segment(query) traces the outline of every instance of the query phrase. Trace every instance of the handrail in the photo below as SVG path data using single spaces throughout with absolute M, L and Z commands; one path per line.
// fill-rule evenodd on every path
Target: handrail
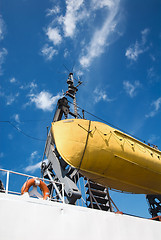
M 13 174 L 23 176 L 29 178 L 36 178 L 35 176 L 22 173 L 13 171 L 12 170 L 8 170 L 0 168 L 0 172 L 3 171 L 1 172 L 6 172 L 6 183 L 5 190 L 1 190 L 1 192 L 4 192 L 6 194 L 10 193 L 20 195 L 20 193 L 18 192 L 13 191 L 9 191 L 9 178 L 10 174 Z M 64 183 L 58 182 L 53 180 L 49 180 L 44 178 L 39 178 L 40 180 L 45 181 L 52 183 L 57 193 L 58 193 L 59 190 L 58 189 L 56 185 L 58 184 L 61 185 L 61 191 L 59 195 L 60 200 L 58 200 L 64 203 L 65 202 L 64 199 Z M 53 199 L 52 196 L 51 199 Z
M 28 177 L 35 178 L 36 176 L 25 174 L 17 172 L 11 170 L 1 169 L 0 167 L 0 171 L 8 172 L 11 173 L 19 175 Z M 39 177 L 40 180 L 51 182 L 52 181 L 44 178 Z M 54 183 L 59 184 L 65 184 L 63 183 L 59 183 L 61 182 L 54 181 Z

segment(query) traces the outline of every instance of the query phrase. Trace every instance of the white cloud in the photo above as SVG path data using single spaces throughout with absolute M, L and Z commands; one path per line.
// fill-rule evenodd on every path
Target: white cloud
M 48 46 L 48 44 L 44 44 L 46 45 L 42 48 L 41 52 L 44 57 L 48 60 L 52 60 L 53 56 L 58 54 L 58 51 L 51 46 Z
M 147 76 L 150 81 L 153 82 L 155 81 L 156 82 L 161 79 L 160 78 L 160 77 L 156 72 L 154 68 L 155 67 L 150 67 L 147 71 Z
M 103 1 L 102 6 L 104 6 L 108 7 L 107 10 L 107 14 L 106 19 L 103 24 L 101 28 L 95 31 L 93 36 L 88 46 L 84 50 L 86 53 L 82 55 L 79 61 L 82 66 L 82 67 L 87 68 L 90 66 L 93 59 L 101 55 L 104 51 L 106 46 L 109 44 L 108 39 L 115 30 L 115 29 L 117 25 L 116 17 L 118 12 L 119 6 L 119 0 L 115 0 L 110 6 L 109 3 L 110 2 L 112 1 Z
M 62 41 L 62 37 L 59 32 L 59 29 L 57 28 L 48 27 L 47 32 L 46 30 L 46 34 L 51 42 L 55 45 L 59 45 Z
M 141 87 L 141 85 L 139 81 L 135 81 L 133 85 L 132 83 L 128 81 L 124 81 L 123 84 L 123 86 L 127 94 L 132 98 L 136 95 L 136 89 L 140 87 Z
M 0 75 L 4 74 L 3 73 L 2 69 L 2 65 L 4 62 L 5 58 L 8 53 L 8 52 L 6 48 L 2 48 L 1 50 L 0 48 Z
M 64 32 L 65 37 L 73 37 L 76 28 L 76 24 L 81 18 L 82 20 L 82 11 L 80 16 L 79 10 L 83 4 L 84 0 L 76 0 L 78 1 L 70 0 L 66 0 L 66 13 L 64 17 L 62 17 L 63 26 Z
M 145 44 L 147 40 L 147 37 L 150 31 L 147 27 L 146 30 L 145 28 L 142 32 L 141 30 L 142 44 Z
M 39 162 L 33 165 L 30 165 L 25 168 L 24 169 L 25 172 L 29 172 L 33 173 L 37 170 L 42 168 L 41 167 L 42 161 Z M 48 160 L 47 159 L 42 162 L 44 162 L 48 163 Z
M 14 77 L 9 80 L 11 84 L 12 83 L 15 83 L 16 82 L 16 78 Z
M 89 14 L 90 10 L 87 11 L 84 6 L 84 0 L 76 0 L 78 1 L 71 0 L 67 0 L 65 1 L 66 5 L 65 14 L 59 14 L 62 13 L 62 12 L 59 6 L 55 6 L 51 9 L 48 9 L 47 12 L 47 16 L 51 16 L 54 15 L 53 20 L 49 25 L 49 26 L 46 33 L 51 41 L 52 41 L 54 45 L 60 44 L 62 40 L 62 36 L 60 34 L 60 29 L 62 28 L 64 36 L 65 37 L 69 37 L 73 38 L 76 28 L 78 22 L 81 22 L 89 16 Z M 56 23 L 57 23 L 57 26 L 55 28 L 51 27 Z M 55 39 L 56 37 L 56 41 Z
M 127 58 L 133 61 L 137 61 L 138 58 L 140 54 L 142 54 L 148 50 L 149 48 L 150 47 L 146 46 L 145 45 L 147 41 L 147 36 L 150 31 L 149 29 L 144 29 L 141 33 L 141 40 L 140 42 L 136 41 L 135 44 L 133 44 L 127 48 L 125 55 Z
M 18 123 L 20 123 L 20 119 L 19 114 L 14 114 L 13 116 L 14 120 Z
M 38 85 L 34 82 L 36 81 L 33 81 L 27 84 L 21 85 L 19 88 L 22 90 L 28 90 L 29 88 L 30 93 L 32 93 L 36 90 L 37 86 Z
M 110 0 L 102 0 L 100 1 L 96 0 L 92 0 L 92 4 L 94 9 L 104 8 L 105 7 L 109 7 L 110 8 L 114 6 L 114 1 Z
M 30 156 L 28 160 L 31 166 L 32 163 L 33 165 L 33 163 L 35 159 L 39 159 L 38 151 L 33 151 L 30 155 Z
M 151 105 L 153 109 L 150 113 L 146 115 L 147 118 L 152 117 L 154 117 L 156 115 L 160 108 L 161 104 L 161 98 L 160 96 L 157 100 L 152 102 Z
M 91 40 L 84 38 L 85 46 L 81 51 L 81 53 L 79 56 L 79 61 L 83 68 L 87 68 L 90 66 L 94 58 L 98 57 L 104 52 L 106 47 L 111 44 L 115 37 L 120 35 L 116 28 L 120 22 L 119 19 L 119 4 L 120 0 L 91 0 L 88 7 L 85 0 L 65 0 L 66 6 L 65 12 L 66 13 L 62 14 L 63 10 L 59 6 L 55 6 L 51 9 L 47 9 L 47 16 L 52 16 L 52 19 L 46 31 L 46 35 L 48 36 L 48 40 L 52 42 L 55 47 L 61 44 L 64 38 L 71 38 L 76 40 L 77 35 L 80 34 L 82 35 L 82 31 L 89 29 L 87 36 L 92 36 Z M 97 25 L 96 26 L 97 22 L 94 23 L 97 11 L 102 11 L 102 8 L 107 13 L 101 27 Z M 50 61 L 54 55 L 59 52 L 50 47 L 50 49 L 44 47 L 42 54 L 45 57 Z M 64 53 L 64 57 L 68 57 L 65 51 Z M 94 28 L 94 31 L 91 35 L 91 32 Z M 77 40 L 80 41 L 80 36 Z M 95 28 L 92 27 L 95 26 Z
M 155 105 L 154 106 L 156 111 L 158 111 L 160 107 L 161 101 L 161 97 L 159 98 L 151 104 Z
M 40 169 L 41 165 L 41 162 L 38 162 L 38 163 L 34 165 L 30 165 L 25 168 L 24 169 L 25 172 L 29 172 L 33 173 L 37 170 Z
M 1 15 L 0 16 L 0 39 L 1 41 L 4 37 L 5 31 L 5 24 L 3 19 Z
M 143 53 L 144 53 L 145 50 L 141 48 L 138 42 L 136 42 L 135 45 L 132 46 L 127 49 L 125 55 L 128 59 L 135 61 L 137 60 L 139 55 Z
M 69 56 L 69 52 L 68 49 L 65 49 L 64 52 L 64 58 L 67 58 Z
M 51 9 L 47 9 L 47 16 L 51 16 L 59 13 L 60 11 L 60 7 L 59 6 L 55 6 Z
M 3 62 L 4 64 L 5 58 L 8 53 L 6 48 L 1 48 L 0 51 L 0 75 L 4 74 L 3 73 L 2 66 Z M 5 24 L 3 19 L 1 15 L 0 16 L 0 41 L 4 38 L 5 30 Z
M 104 101 L 110 102 L 114 100 L 112 99 L 110 99 L 107 94 L 104 90 L 99 88 L 95 88 L 94 93 L 93 91 L 94 97 L 94 102 L 97 103 L 103 100 Z
M 7 106 L 12 105 L 17 99 L 19 95 L 19 92 L 15 93 L 16 94 L 10 93 L 8 96 L 7 94 L 4 90 L 3 88 L 0 92 L 0 98 L 1 96 L 4 100 Z
M 15 100 L 15 97 L 12 95 L 10 95 L 6 97 L 6 103 L 7 105 L 11 105 Z
M 44 90 L 45 91 L 42 91 L 38 94 L 29 94 L 30 101 L 29 104 L 30 104 L 34 103 L 36 107 L 36 108 L 40 109 L 44 111 L 52 111 L 54 107 L 54 106 L 57 102 L 57 101 L 61 96 L 62 95 L 58 93 L 56 96 L 53 96 L 48 92 Z
M 35 151 L 31 153 L 30 158 L 33 159 L 35 158 L 36 155 L 37 157 L 38 151 Z
M 81 22 L 89 16 L 89 15 L 88 11 L 84 8 L 83 7 L 84 0 L 76 0 L 78 1 L 71 0 L 67 0 L 65 1 L 66 5 L 65 14 L 63 15 L 61 10 L 59 6 L 58 5 L 53 7 L 52 9 L 48 9 L 47 12 L 47 16 L 53 16 L 53 19 L 46 30 L 46 35 L 48 36 L 48 40 L 53 43 L 54 46 L 57 46 L 61 44 L 63 40 L 63 37 L 69 37 L 73 38 L 76 30 L 77 23 L 79 22 L 83 23 Z M 50 48 L 45 47 L 41 52 L 43 56 L 49 60 L 53 59 L 51 58 L 59 52 L 51 47 Z
M 16 99 L 19 95 L 19 93 L 14 94 L 16 95 L 11 94 L 7 96 L 5 96 L 6 100 L 6 105 L 10 105 L 14 102 L 15 102 Z
M 79 69 L 76 69 L 76 75 L 78 80 L 81 80 L 81 78 L 84 74 L 84 72 Z
M 27 86 L 31 89 L 29 90 L 32 91 L 36 89 L 37 87 L 37 85 L 34 81 L 32 82 Z
M 154 71 L 154 69 L 155 68 L 151 67 L 147 70 L 148 79 L 149 77 L 150 79 L 155 77 L 156 75 Z

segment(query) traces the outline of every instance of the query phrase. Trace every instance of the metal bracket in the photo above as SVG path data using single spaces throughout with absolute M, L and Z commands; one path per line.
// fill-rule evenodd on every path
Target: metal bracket
M 67 118 L 67 114 L 68 115 L 70 111 L 69 110 L 70 107 L 69 107 L 67 98 L 66 97 L 62 97 L 64 98 L 59 99 L 57 104 L 57 108 L 54 115 L 53 122 L 54 122 L 58 121 L 62 119 L 63 113 L 65 116 L 65 118 Z
M 161 195 L 146 195 L 146 198 L 148 202 L 149 206 L 149 212 L 152 216 L 153 217 L 157 217 L 159 212 L 160 214 L 161 212 Z
M 46 144 L 46 148 L 45 153 L 47 158 L 51 164 L 56 176 L 62 184 L 63 182 L 64 184 L 64 189 L 67 199 L 66 198 L 66 203 L 75 204 L 76 200 L 80 198 L 81 198 L 81 193 L 78 188 L 76 184 L 71 178 L 69 173 L 68 175 L 68 170 L 64 169 L 61 162 L 63 161 L 58 154 L 54 145 L 54 143 L 52 137 L 51 132 L 49 132 L 48 137 Z M 50 181 L 51 180 L 51 176 L 49 176 Z M 47 173 L 48 175 L 48 172 Z

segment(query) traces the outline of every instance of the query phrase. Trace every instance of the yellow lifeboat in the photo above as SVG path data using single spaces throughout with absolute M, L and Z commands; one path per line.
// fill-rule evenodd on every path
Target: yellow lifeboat
M 123 191 L 144 194 L 161 194 L 161 153 L 160 151 L 149 146 L 126 134 L 103 123 L 81 119 L 68 119 L 52 123 L 51 131 L 58 151 L 62 158 L 69 164 L 80 171 L 85 176 L 94 181 L 109 187 Z

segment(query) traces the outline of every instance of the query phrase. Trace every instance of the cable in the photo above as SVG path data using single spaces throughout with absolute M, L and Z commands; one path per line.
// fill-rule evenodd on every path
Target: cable
M 146 143 L 146 141 L 134 135 L 131 135 L 133 134 L 127 132 L 116 126 L 101 118 L 97 116 L 92 113 L 91 113 L 77 105 L 77 109 L 78 108 L 82 110 L 88 114 L 92 116 L 97 119 L 98 119 L 103 122 L 109 125 L 114 128 L 118 129 L 120 131 L 133 137 L 134 138 L 135 138 L 144 143 Z M 23 130 L 17 129 L 17 130 L 28 137 L 32 138 L 33 139 L 41 141 L 46 141 L 44 140 L 43 140 L 30 136 L 22 131 Z M 26 122 L 43 121 L 45 120 L 24 120 L 26 121 L 21 121 L 21 123 Z M 74 105 L 73 102 L 72 102 L 68 100 L 68 102 L 73 105 Z M 11 123 L 10 121 L 0 121 L 1 122 L 6 122 Z
M 17 121 L 12 120 L 12 122 L 19 123 L 33 122 L 40 122 L 49 121 L 49 119 L 41 119 L 43 120 L 38 119 L 32 120 L 28 119 L 30 120 L 25 120 L 17 122 Z M 9 120 L 5 121 L 7 120 L 0 120 L 0 122 L 9 122 Z
M 97 116 L 92 113 L 91 113 L 77 105 L 77 109 L 78 108 L 82 110 L 85 110 L 83 111 L 90 115 L 96 118 L 97 119 L 98 119 L 103 122 L 109 125 L 114 128 L 116 128 L 120 131 L 125 133 L 139 140 L 144 143 L 146 143 L 146 141 L 141 139 L 138 137 L 129 133 L 114 125 L 101 118 Z M 73 106 L 74 104 L 70 101 L 68 99 L 68 102 L 72 104 Z
M 41 141 L 45 142 L 47 140 L 40 139 L 29 135 L 23 131 L 19 128 L 14 125 L 11 121 L 0 121 L 2 123 L 8 123 L 9 124 L 19 132 L 25 136 L 34 140 Z
M 87 146 L 88 142 L 88 140 L 90 132 L 91 121 L 89 119 L 89 124 L 88 129 L 86 141 L 85 145 L 81 159 L 78 167 L 77 172 L 77 174 L 80 169 L 84 156 Z

